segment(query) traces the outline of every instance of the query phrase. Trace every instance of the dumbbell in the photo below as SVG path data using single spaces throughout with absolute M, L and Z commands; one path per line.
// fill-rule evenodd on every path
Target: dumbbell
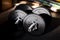
M 22 21 L 27 14 L 32 12 L 32 9 L 29 5 L 25 4 L 21 4 L 17 6 L 14 11 L 13 10 L 9 16 L 9 19 L 12 20 L 18 20 L 14 23 L 16 24 L 19 22 L 17 21 Z
M 26 0 L 29 2 L 34 2 L 36 0 Z
M 44 8 L 37 8 L 32 11 L 33 13 L 26 16 L 24 20 L 23 21 L 23 25 L 26 31 L 31 34 L 34 35 L 40 35 L 44 34 L 46 29 L 47 29 L 47 27 L 50 23 L 52 19 L 50 14 L 49 11 L 48 11 Z
M 46 14 L 50 16 L 51 16 L 51 15 L 47 9 L 42 7 L 36 7 L 38 8 L 34 8 L 32 12 L 39 15 L 42 14 Z
M 32 7 L 27 4 L 19 4 L 21 5 L 17 6 L 15 10 L 18 10 L 16 9 L 21 10 L 27 13 L 32 13 Z
M 48 9 L 42 7 L 38 7 L 32 10 L 34 11 L 31 11 L 35 14 L 42 16 L 45 21 L 46 25 L 49 25 L 50 24 L 52 20 L 52 16 L 48 10 Z
M 46 28 L 45 27 L 45 32 L 49 32 L 51 28 L 51 27 L 48 26 L 51 24 L 52 20 L 52 16 L 50 12 L 48 11 L 49 10 L 43 7 L 38 7 L 34 9 L 33 8 L 33 12 L 35 12 L 35 14 L 42 16 L 45 22 Z M 37 10 L 37 11 L 36 12 L 36 10 Z
M 33 35 L 40 35 L 44 32 L 45 28 L 45 24 L 44 20 L 41 16 L 34 14 L 31 14 L 27 15 L 23 21 L 23 25 L 25 29 L 25 31 Z
M 17 35 L 17 38 L 19 35 L 23 34 L 24 28 L 23 28 L 23 19 L 27 16 L 29 10 L 31 10 L 31 9 L 29 5 L 24 5 L 24 4 L 22 4 L 16 7 L 15 10 L 12 11 L 11 13 L 9 14 L 8 20 L 10 21 L 10 24 L 13 24 L 11 26 L 13 26 L 13 27 L 10 27 L 13 28 L 14 31 L 15 31 L 15 35 Z M 16 30 L 14 30 L 15 28 Z M 14 25 L 14 26 L 13 25 Z M 17 32 L 16 32 L 17 31 Z M 18 34 L 18 35 L 17 34 Z

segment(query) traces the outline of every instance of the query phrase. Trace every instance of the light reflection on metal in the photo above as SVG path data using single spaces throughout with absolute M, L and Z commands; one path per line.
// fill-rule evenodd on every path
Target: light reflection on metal
M 17 6 L 21 4 L 26 4 L 28 2 L 24 1 L 19 2 L 21 3 L 16 3 L 15 6 Z
M 33 4 L 32 8 L 35 8 L 40 6 L 41 5 L 37 2 L 33 2 L 35 3 L 31 3 Z
M 31 25 L 28 29 L 29 32 L 33 31 L 37 29 L 37 25 L 38 24 L 35 23 L 31 24 Z
M 50 8 L 50 9 L 55 12 L 57 12 L 57 8 L 53 7 Z

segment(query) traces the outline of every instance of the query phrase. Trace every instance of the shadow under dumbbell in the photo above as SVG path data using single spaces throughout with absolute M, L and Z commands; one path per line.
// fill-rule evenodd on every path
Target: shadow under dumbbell
M 57 35 L 60 35 L 59 33 L 60 29 L 59 31 L 57 28 L 60 28 L 58 27 L 60 24 L 60 19 L 56 18 L 53 18 L 52 21 L 48 27 L 50 27 L 46 30 L 49 31 L 49 30 L 51 31 L 41 36 L 36 37 L 38 36 L 35 37 L 26 33 L 23 31 L 23 32 L 20 36 L 20 32 L 22 31 L 16 31 L 16 29 L 15 25 L 8 24 L 10 23 L 8 21 L 2 24 L 0 24 L 1 29 L 0 27 L 1 32 L 0 30 L 2 38 L 4 39 L 5 37 L 5 39 L 14 40 L 32 40 L 30 39 L 34 40 L 38 40 L 36 39 L 41 40 L 48 40 L 50 37 L 51 40 L 56 39 L 54 40 L 60 39 L 60 36 Z M 55 30 L 56 29 L 56 32 L 55 32 L 51 32 Z M 59 38 L 54 38 L 57 37 Z M 51 33 L 51 34 L 50 35 L 50 33 Z M 56 33 L 56 36 L 55 34 Z M 45 38 L 44 39 L 44 37 L 45 37 Z
M 25 33 L 25 31 L 23 30 L 22 26 L 20 26 L 20 28 L 18 29 L 16 25 L 12 23 L 9 23 L 9 21 L 8 21 L 0 25 L 1 28 L 0 30 L 1 30 L 0 32 L 1 32 L 1 36 L 4 36 L 2 38 L 8 39 L 8 40 L 17 40 L 17 39 L 22 39 L 23 36 L 24 36 Z M 20 30 L 19 29 L 20 29 Z

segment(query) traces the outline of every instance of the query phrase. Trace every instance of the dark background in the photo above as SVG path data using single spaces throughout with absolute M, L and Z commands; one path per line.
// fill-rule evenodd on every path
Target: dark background
M 8 21 L 0 25 L 1 29 L 0 27 L 0 31 L 1 35 L 0 33 L 2 39 L 13 40 L 60 40 L 60 19 L 58 18 L 53 18 L 53 19 L 50 25 L 47 27 L 49 27 L 48 31 L 50 31 L 40 36 L 34 36 L 30 34 L 23 31 L 22 29 L 22 31 L 20 30 L 15 29 L 18 28 L 16 26 L 9 23 Z

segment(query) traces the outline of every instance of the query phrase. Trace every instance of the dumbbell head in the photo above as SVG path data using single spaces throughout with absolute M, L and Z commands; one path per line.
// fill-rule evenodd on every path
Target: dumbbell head
M 23 25 L 26 31 L 34 35 L 40 35 L 44 32 L 45 28 L 45 23 L 42 17 L 35 14 L 29 14 L 28 17 L 27 15 L 23 21 Z
M 14 10 L 14 12 L 13 10 L 9 16 L 9 20 L 16 24 L 20 21 L 21 23 L 22 21 L 27 14 L 23 11 L 21 10 Z
M 9 18 L 8 18 L 10 22 L 10 24 L 14 27 L 10 27 L 15 31 L 14 33 L 15 37 L 22 36 L 20 35 L 24 34 L 23 21 L 23 19 L 28 15 L 26 14 L 33 11 L 29 11 L 31 10 L 30 6 L 22 4 L 18 6 L 17 5 L 16 9 L 9 14 Z M 17 31 L 17 32 L 16 33 L 16 31 Z M 18 35 L 18 33 L 19 33 L 19 34 Z
M 33 9 L 32 13 L 33 12 L 35 14 L 40 15 L 44 20 L 47 27 L 50 23 L 51 23 L 52 19 L 51 15 L 48 10 L 42 7 L 40 7 Z
M 21 10 L 16 10 L 12 11 L 9 15 L 9 19 L 8 17 L 9 23 L 10 28 L 9 28 L 11 32 L 13 32 L 15 38 L 16 38 L 25 34 L 24 32 L 23 23 L 24 22 L 22 22 L 26 15 L 27 17 L 27 14 L 23 11 Z
M 32 12 L 39 15 L 42 14 L 46 14 L 50 16 L 51 16 L 51 15 L 48 10 L 42 7 L 38 7 L 34 9 L 33 10 Z
M 22 10 L 26 12 L 27 13 L 31 13 L 32 11 L 32 7 L 26 4 L 19 4 L 21 5 L 17 6 L 15 10 L 18 10 L 16 9 L 21 10 Z

